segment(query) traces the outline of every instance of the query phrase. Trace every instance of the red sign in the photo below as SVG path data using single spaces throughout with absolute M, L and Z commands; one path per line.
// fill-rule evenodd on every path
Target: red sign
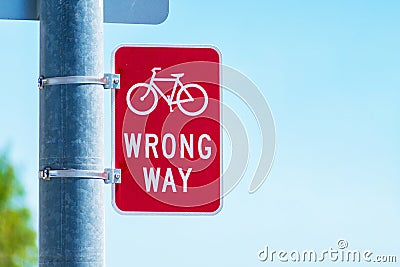
M 120 74 L 121 84 L 115 95 L 115 167 L 122 169 L 122 183 L 114 186 L 114 205 L 121 212 L 158 213 L 217 213 L 221 206 L 221 123 L 220 54 L 214 47 L 132 46 L 121 46 L 114 53 L 114 72 Z

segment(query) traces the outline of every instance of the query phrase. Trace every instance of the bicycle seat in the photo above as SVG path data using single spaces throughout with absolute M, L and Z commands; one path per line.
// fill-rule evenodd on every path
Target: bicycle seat
M 171 74 L 172 77 L 179 78 L 184 76 L 184 73 L 180 73 L 176 74 Z

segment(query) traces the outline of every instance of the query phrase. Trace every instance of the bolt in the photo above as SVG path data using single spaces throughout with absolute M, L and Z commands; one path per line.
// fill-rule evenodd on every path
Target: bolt
M 39 89 L 43 89 L 44 85 L 43 87 L 43 81 L 44 77 L 45 76 L 41 75 L 38 80 L 38 85 Z
M 113 80 L 114 85 L 115 84 L 119 84 L 120 80 L 119 82 L 119 78 L 118 80 L 117 78 Z
M 120 178 L 120 175 L 119 174 L 115 174 L 115 178 L 118 179 Z

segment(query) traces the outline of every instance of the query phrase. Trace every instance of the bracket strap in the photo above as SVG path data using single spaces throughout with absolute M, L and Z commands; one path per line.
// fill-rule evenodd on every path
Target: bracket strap
M 44 180 L 49 180 L 53 178 L 78 178 L 99 179 L 103 179 L 105 183 L 109 184 L 110 183 L 121 183 L 121 169 L 105 169 L 103 172 L 94 170 L 79 170 L 75 169 L 57 170 L 53 170 L 49 168 L 44 169 L 39 171 L 39 177 Z
M 39 89 L 43 89 L 47 86 L 57 85 L 76 84 L 98 84 L 103 85 L 105 89 L 120 89 L 120 74 L 105 74 L 104 77 L 88 76 L 75 76 L 55 77 L 51 77 L 45 78 L 44 76 L 40 76 L 38 80 L 38 85 Z

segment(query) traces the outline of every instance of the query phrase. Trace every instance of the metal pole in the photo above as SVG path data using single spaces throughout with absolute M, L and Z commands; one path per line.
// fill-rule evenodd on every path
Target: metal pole
M 100 179 L 76 178 L 54 178 L 49 181 L 41 180 L 39 186 L 39 266 L 105 266 L 104 250 L 104 182 Z M 103 87 L 99 85 L 90 85 L 72 84 L 70 85 L 54 85 L 46 87 L 40 91 L 40 168 L 94 170 L 103 171 L 103 139 Z M 104 76 L 103 41 L 103 0 L 40 0 L 40 74 L 46 77 L 85 76 L 96 76 L 100 77 Z

